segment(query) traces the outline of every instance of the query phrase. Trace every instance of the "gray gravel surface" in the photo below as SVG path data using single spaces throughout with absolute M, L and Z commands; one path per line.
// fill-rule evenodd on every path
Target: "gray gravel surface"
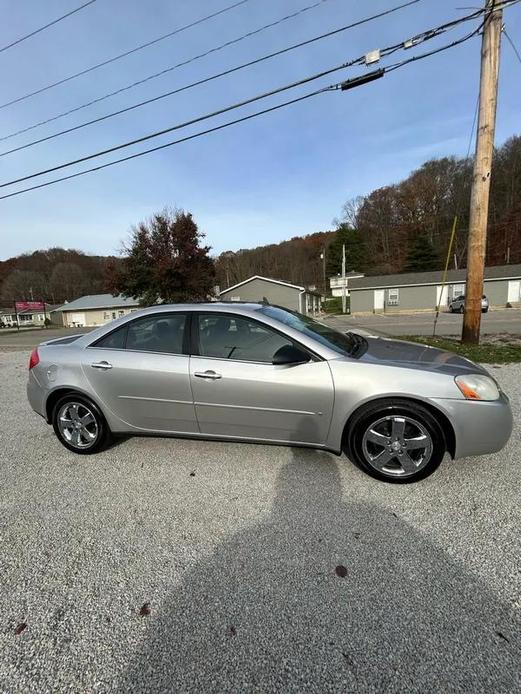
M 499 455 L 444 463 L 432 477 L 416 485 L 390 486 L 367 477 L 345 459 L 318 452 L 280 447 L 149 438 L 126 439 L 103 454 L 77 457 L 59 445 L 50 428 L 30 410 L 25 397 L 26 353 L 0 352 L 0 692 L 234 692 L 259 691 L 456 692 L 512 692 L 521 690 L 520 569 L 520 427 L 516 428 L 508 447 Z M 521 406 L 521 364 L 494 371 L 512 397 L 517 422 Z M 345 578 L 336 574 L 336 566 L 346 567 Z

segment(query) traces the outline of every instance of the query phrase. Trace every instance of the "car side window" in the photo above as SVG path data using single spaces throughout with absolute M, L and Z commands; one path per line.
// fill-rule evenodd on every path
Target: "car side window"
M 203 314 L 198 316 L 199 332 L 199 352 L 201 356 L 242 361 L 246 361 L 272 363 L 274 354 L 283 346 L 292 346 L 292 341 L 267 327 L 249 319 L 233 315 Z
M 128 324 L 103 337 L 95 343 L 95 346 L 104 348 L 113 349 L 124 349 L 125 347 L 126 337 L 128 328 Z
M 137 319 L 112 332 L 95 343 L 95 347 L 118 349 L 124 349 L 140 351 L 179 354 L 183 354 L 183 342 L 186 325 L 186 314 L 157 314 Z

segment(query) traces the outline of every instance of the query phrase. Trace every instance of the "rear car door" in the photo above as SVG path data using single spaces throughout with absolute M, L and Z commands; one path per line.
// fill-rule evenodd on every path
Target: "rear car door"
M 192 356 L 190 362 L 190 375 L 196 413 L 200 430 L 203 434 L 264 440 L 320 444 L 325 442 L 331 420 L 334 396 L 332 377 L 328 364 L 311 355 L 308 363 L 273 365 L 272 360 L 276 351 L 283 346 L 293 344 L 291 339 L 267 325 L 244 316 L 226 313 L 209 312 L 194 314 L 192 325 Z
M 117 328 L 84 350 L 82 361 L 83 371 L 102 406 L 107 409 L 132 428 L 148 431 L 175 433 L 196 433 L 198 429 L 190 386 L 189 367 L 189 357 L 185 347 L 188 343 L 188 315 L 181 312 L 162 312 L 134 319 Z

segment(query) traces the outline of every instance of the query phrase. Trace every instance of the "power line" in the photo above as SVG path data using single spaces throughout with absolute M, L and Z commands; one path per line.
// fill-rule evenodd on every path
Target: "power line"
M 167 92 L 116 111 L 30 142 L 0 153 L 0 157 L 13 153 L 83 128 L 103 121 L 187 90 L 260 63 L 267 60 L 330 37 L 390 14 L 419 1 L 413 0 L 411 1 L 336 29 L 326 33 L 292 45 L 271 53 L 188 84 Z M 0 139 L 2 141 L 59 118 L 72 112 L 68 111 L 7 136 Z M 82 106 L 72 110 L 79 110 Z
M 345 68 L 350 64 L 345 63 L 328 69 L 281 87 L 271 90 L 204 115 L 149 134 L 120 144 L 77 159 L 1 184 L 0 188 L 27 180 L 75 165 L 140 143 L 205 120 L 209 119 L 263 99 L 283 92 L 310 82 Z
M 99 63 L 26 94 L 11 100 L 0 105 L 0 109 L 20 102 L 89 73 L 101 67 L 105 66 L 139 51 L 215 17 L 223 14 L 250 1 L 251 0 L 240 0 L 220 10 L 208 15 L 176 29 L 155 39 Z M 183 65 L 188 64 L 188 62 L 184 62 L 155 74 L 126 87 L 122 90 L 118 90 L 102 98 L 107 98 L 154 78 Z M 318 0 L 312 4 L 295 12 L 291 15 L 265 27 L 274 26 L 278 23 L 314 8 L 329 0 Z M 89 104 L 97 103 L 97 100 L 94 101 Z
M 168 133 L 203 121 L 288 90 L 309 83 L 332 73 L 363 62 L 366 54 L 352 60 L 288 84 L 255 96 L 190 120 L 111 147 L 83 157 L 1 184 L 0 188 L 24 181 L 84 162 L 155 138 Z M 430 40 L 464 20 L 460 19 L 423 32 L 412 39 L 412 45 L 416 45 L 423 41 Z M 404 47 L 406 43 L 400 42 L 380 50 L 380 56 L 386 56 Z M 456 41 L 455 45 L 467 39 Z M 412 58 L 404 62 L 412 62 Z
M 193 134 L 104 164 L 24 189 L 0 196 L 0 200 L 5 199 L 93 172 L 161 150 L 231 126 L 277 110 L 284 107 L 326 92 L 340 89 L 345 90 L 364 82 L 359 77 L 319 89 L 304 95 L 265 109 Z M 34 174 L 2 184 L 1 188 L 61 169 L 101 155 L 99 153 Z M 461 39 L 446 45 L 434 51 L 430 51 L 415 57 L 417 61 L 458 45 L 468 40 L 477 34 L 479 28 Z M 382 68 L 377 71 L 381 77 L 388 71 L 393 71 L 412 62 L 409 58 L 388 68 Z M 317 78 L 318 76 L 312 76 L 293 84 L 303 84 Z M 291 87 L 287 86 L 269 92 L 274 95 Z M 243 101 L 240 106 L 262 98 L 266 95 Z M 319 76 L 323 76 L 341 68 L 336 67 L 323 72 Z M 101 154 L 106 154 L 117 149 L 122 149 L 122 145 L 105 151 Z M 231 106 L 212 115 L 231 110 Z M 194 122 L 200 121 L 211 116 L 207 115 L 198 119 Z M 361 59 L 357 59 L 344 65 L 353 64 Z M 389 47 L 390 53 L 397 47 Z M 182 126 L 174 126 L 169 131 Z M 238 108 L 239 104 L 232 107 Z
M 0 52 L 3 52 L 17 45 L 31 37 L 37 34 L 54 25 L 76 13 L 97 1 L 95 0 L 87 0 L 89 1 L 50 22 L 39 28 L 23 36 L 0 48 Z
M 118 164 L 185 142 L 252 119 L 259 116 L 275 111 L 288 105 L 303 101 L 324 92 L 329 90 L 332 87 L 326 87 L 271 107 L 205 130 L 153 148 L 140 152 L 85 170 L 40 184 L 8 194 L 0 196 L 0 200 L 6 199 L 12 197 L 34 190 L 45 187 L 68 180 Z
M 521 65 L 521 55 L 513 41 L 507 31 L 505 27 L 503 27 L 503 32 L 508 41 L 512 48 L 517 58 Z

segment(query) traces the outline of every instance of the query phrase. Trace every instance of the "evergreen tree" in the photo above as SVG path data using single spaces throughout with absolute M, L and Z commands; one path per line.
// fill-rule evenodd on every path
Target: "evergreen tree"
M 345 244 L 346 254 L 346 273 L 353 270 L 358 271 L 365 269 L 367 265 L 367 255 L 365 241 L 362 235 L 358 230 L 351 228 L 348 224 L 342 223 L 337 229 L 333 240 L 330 244 L 326 251 L 326 271 L 329 276 L 340 274 L 342 270 L 342 248 Z
M 425 234 L 418 234 L 413 241 L 409 248 L 405 263 L 403 270 L 406 272 L 418 272 L 436 270 L 440 269 L 440 259 L 437 253 L 429 239 Z

